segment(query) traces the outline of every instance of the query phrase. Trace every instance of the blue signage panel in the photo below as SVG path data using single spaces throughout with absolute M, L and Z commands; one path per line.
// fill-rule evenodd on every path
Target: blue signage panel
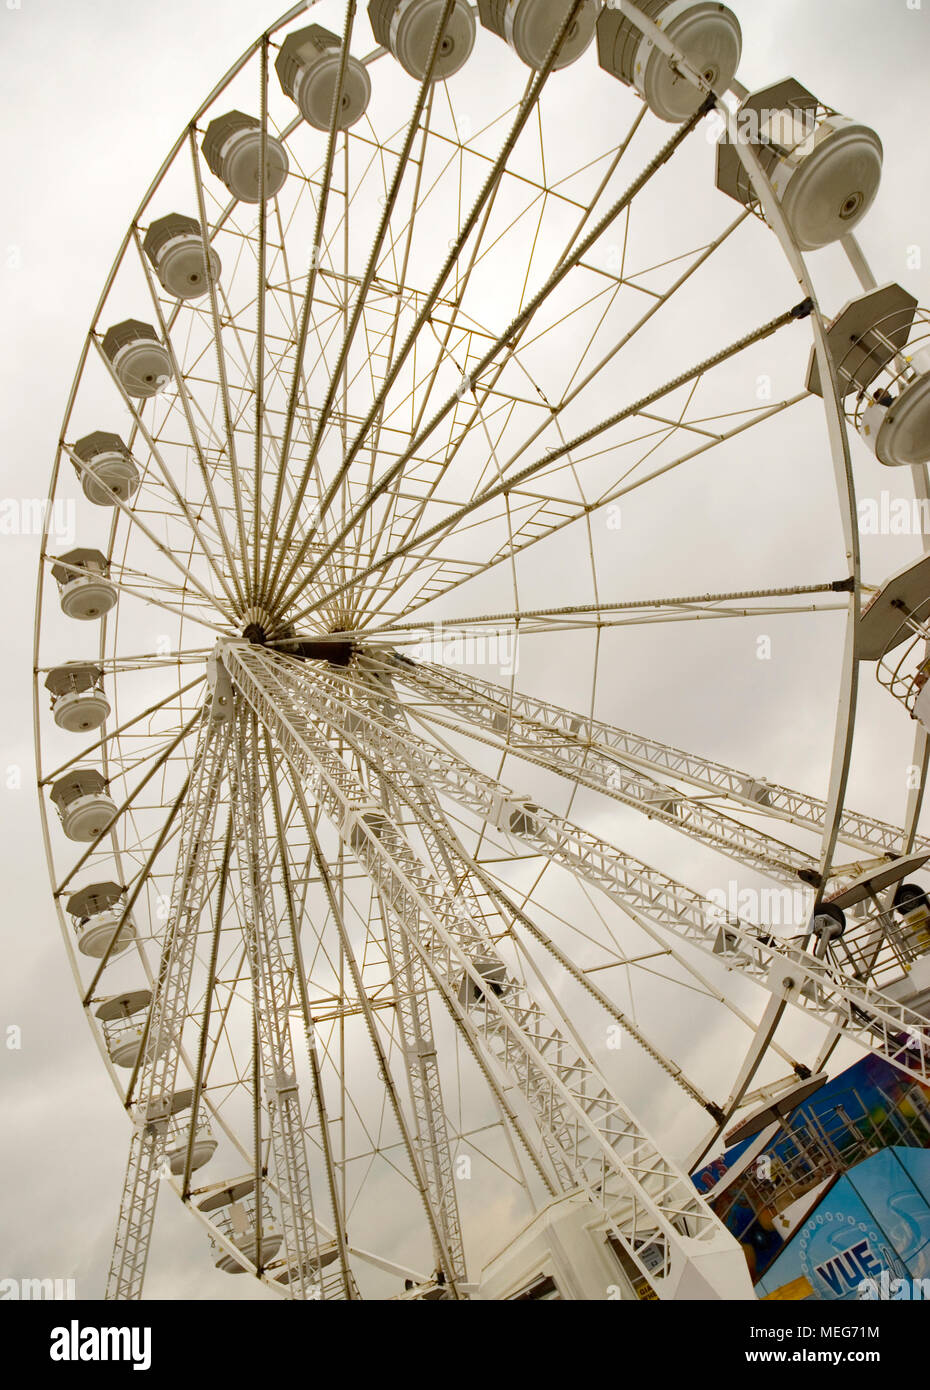
M 804 1277 L 818 1300 L 854 1300 L 863 1297 L 862 1284 L 869 1280 L 887 1289 L 892 1281 L 930 1278 L 930 1153 L 924 1150 L 901 1148 L 880 1150 L 837 1181 L 756 1286 L 760 1298 Z

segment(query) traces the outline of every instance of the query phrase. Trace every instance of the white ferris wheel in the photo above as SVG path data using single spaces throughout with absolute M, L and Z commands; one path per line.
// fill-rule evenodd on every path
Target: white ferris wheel
M 920 703 L 926 675 L 930 578 L 921 564 L 890 581 L 864 613 L 853 466 L 863 447 L 911 476 L 921 498 L 930 451 L 930 322 L 903 288 L 876 284 L 852 233 L 880 190 L 881 139 L 791 77 L 752 94 L 738 81 L 742 32 L 730 8 L 702 0 L 395 0 L 319 0 L 271 23 L 201 105 L 154 178 L 108 274 L 68 401 L 49 497 L 77 504 L 77 547 L 42 549 L 36 623 L 36 756 L 52 885 L 81 1000 L 131 1124 L 107 1297 L 140 1298 L 157 1198 L 179 1198 L 205 1230 L 204 1260 L 290 1298 L 752 1298 L 744 1254 L 688 1177 L 723 1136 L 797 1101 L 844 1038 L 930 1081 L 928 905 L 918 877 L 930 844 L 916 834 L 924 781 L 910 788 L 893 825 L 845 804 L 861 661 L 918 717 L 915 764 L 928 766 Z M 681 635 L 753 616 L 797 630 L 826 610 L 846 631 L 841 660 L 818 673 L 836 712 L 829 785 L 816 797 L 626 726 L 615 675 L 640 639 L 688 700 L 689 670 L 674 657 Z M 700 553 L 726 544 L 725 529 L 666 567 L 693 584 L 640 592 L 612 565 L 610 519 L 699 463 L 719 459 L 734 525 L 757 484 L 732 462 L 747 452 L 790 470 L 785 441 L 801 434 L 835 520 L 823 547 L 792 541 L 783 511 L 760 522 L 788 552 L 795 583 L 704 592 Z M 715 903 L 675 876 L 703 853 L 763 882 L 807 893 L 804 926 L 788 936 Z M 838 243 L 860 287 L 835 319 L 823 313 L 805 253 Z M 632 1100 L 681 1115 L 682 1142 L 652 1136 Z M 641 818 L 664 848 L 664 869 L 629 852 Z M 779 398 L 757 391 L 773 360 L 791 389 Z M 730 1040 L 708 1060 L 683 1024 Z M 581 695 L 571 709 L 558 702 L 566 664 Z

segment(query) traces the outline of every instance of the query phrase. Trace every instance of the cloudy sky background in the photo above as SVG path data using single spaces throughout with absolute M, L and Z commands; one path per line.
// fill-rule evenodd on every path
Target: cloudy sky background
M 86 329 L 115 250 L 158 164 L 207 91 L 275 12 L 241 0 L 164 1 L 154 10 L 106 0 L 80 5 L 25 0 L 15 9 L 0 0 L 0 86 L 5 107 L 2 135 L 6 190 L 0 257 L 5 333 L 1 339 L 4 436 L 1 494 L 14 499 L 41 497 L 51 470 L 60 420 Z M 51 902 L 31 774 L 32 605 L 38 538 L 3 534 L 0 555 L 6 602 L 0 782 L 6 893 L 0 1025 L 22 1028 L 22 1048 L 1 1050 L 5 1139 L 0 1199 L 0 1276 L 76 1277 L 80 1296 L 100 1295 L 125 1162 L 126 1124 L 81 1013 Z M 902 0 L 735 0 L 745 37 L 741 80 L 751 89 L 792 72 L 841 110 L 875 126 L 884 140 L 886 164 L 880 199 L 858 234 L 880 282 L 895 279 L 930 304 L 930 183 L 925 139 L 927 59 L 930 55 L 930 5 L 914 11 Z M 720 739 L 707 746 L 715 709 L 702 699 L 695 714 L 680 697 L 657 709 L 656 682 L 646 678 L 629 691 L 629 723 L 668 714 L 668 737 L 790 784 L 822 792 L 829 759 L 824 717 L 835 689 L 839 624 L 800 640 L 777 691 L 750 661 L 732 668 L 732 703 L 720 706 Z M 856 807 L 900 819 L 912 736 L 907 721 L 865 674 L 860 738 L 849 801 Z M 229 1297 L 231 1282 L 212 1272 L 201 1235 L 175 1204 L 162 1203 L 147 1289 L 151 1296 Z M 630 564 L 641 550 L 643 582 L 612 594 L 622 599 L 676 589 L 656 587 L 656 540 L 701 551 L 700 536 L 662 509 L 662 496 L 631 510 L 625 527 L 639 523 Z M 918 539 L 878 537 L 864 540 L 865 578 L 875 583 L 917 554 Z M 751 537 L 734 536 L 740 561 L 732 569 L 719 544 L 699 574 L 726 587 L 752 587 Z M 876 466 L 856 443 L 857 478 L 862 496 L 907 495 L 907 482 Z M 812 259 L 828 313 L 855 291 L 834 252 Z M 648 845 L 668 847 L 664 867 L 689 882 L 689 847 L 630 825 L 630 847 L 645 856 Z M 700 670 L 708 651 L 703 635 L 684 628 L 678 676 Z M 728 496 L 713 497 L 710 468 L 693 483 L 703 494 L 694 504 L 725 520 Z M 825 544 L 824 573 L 803 578 L 835 578 L 836 527 Z M 563 667 L 545 693 L 568 702 L 570 681 Z M 527 652 L 524 685 L 529 688 L 546 661 Z M 923 269 L 909 267 L 909 249 L 924 246 Z M 716 658 L 733 660 L 734 649 L 721 641 Z M 252 1284 L 238 1279 L 235 1294 L 250 1297 Z

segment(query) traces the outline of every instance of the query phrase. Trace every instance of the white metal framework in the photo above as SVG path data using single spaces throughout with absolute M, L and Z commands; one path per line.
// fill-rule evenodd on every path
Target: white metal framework
M 78 498 L 80 548 L 62 555 L 44 538 L 36 619 L 37 763 L 53 889 L 82 1001 L 133 1127 L 107 1296 L 140 1298 L 159 1188 L 170 1184 L 209 1232 L 218 1271 L 249 1273 L 278 1295 L 304 1299 L 481 1297 L 483 1265 L 496 1296 L 750 1298 L 743 1254 L 690 1181 L 689 1167 L 746 1107 L 811 1075 L 844 1039 L 930 1083 L 929 991 L 914 987 L 930 937 L 901 935 L 886 895 L 868 877 L 903 854 L 930 856 L 917 828 L 923 781 L 894 825 L 845 805 L 855 726 L 861 581 L 852 458 L 827 328 L 804 258 L 772 149 L 741 141 L 733 101 L 748 94 L 720 65 L 738 28 L 731 15 L 713 56 L 677 44 L 679 18 L 698 5 L 557 0 L 509 0 L 506 19 L 458 0 L 412 0 L 431 37 L 404 28 L 409 5 L 347 3 L 299 4 L 265 31 L 204 102 L 156 175 L 107 278 L 68 402 L 50 496 Z M 829 785 L 808 795 L 645 731 L 624 728 L 626 671 L 665 671 L 683 701 L 698 622 L 709 643 L 702 689 L 713 727 L 715 680 L 727 684 L 727 634 L 756 620 L 808 653 L 827 624 L 846 623 L 824 705 Z M 667 508 L 693 467 L 725 492 L 733 526 L 767 527 L 784 565 L 723 592 L 687 519 L 657 565 L 666 593 L 646 601 L 610 540 L 639 504 Z M 800 543 L 788 501 L 760 518 L 742 467 L 745 447 L 780 466 L 803 439 L 835 534 Z M 705 886 L 734 876 L 801 902 L 798 920 L 775 923 L 716 902 Z M 517 1266 L 548 1228 L 586 1244 L 571 1273 Z M 739 211 L 713 184 L 712 117 L 733 146 L 748 197 Z M 842 935 L 826 931 L 823 902 L 844 890 L 873 905 Z M 614 72 L 605 56 L 616 31 L 636 64 Z M 667 874 L 632 851 L 641 844 L 677 865 Z M 802 386 L 812 339 L 819 394 Z M 862 253 L 847 235 L 850 264 L 868 285 Z M 777 364 L 783 397 L 758 389 Z

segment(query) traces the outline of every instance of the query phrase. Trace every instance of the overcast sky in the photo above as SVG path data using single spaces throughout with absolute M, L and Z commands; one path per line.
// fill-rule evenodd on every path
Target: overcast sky
M 73 372 L 104 277 L 129 221 L 162 158 L 206 93 L 275 11 L 249 0 L 161 0 L 157 6 L 128 6 L 122 1 L 0 0 L 0 90 L 5 197 L 0 242 L 0 282 L 5 330 L 0 342 L 4 434 L 0 495 L 14 500 L 41 497 L 45 491 Z M 32 777 L 31 686 L 33 597 L 39 539 L 33 535 L 0 535 L 1 588 L 7 603 L 0 711 L 0 791 L 7 900 L 2 916 L 6 965 L 0 979 L 0 1027 L 22 1029 L 22 1048 L 1 1050 L 5 1138 L 0 1209 L 0 1277 L 76 1277 L 79 1296 L 99 1296 L 113 1230 L 128 1138 L 126 1124 L 82 1015 L 51 902 Z M 793 73 L 834 106 L 876 127 L 885 145 L 885 171 L 879 201 L 858 234 L 880 282 L 894 279 L 930 303 L 930 154 L 925 140 L 930 3 L 916 9 L 899 0 L 733 0 L 745 33 L 741 80 L 751 88 Z M 691 737 L 697 749 L 822 794 L 829 762 L 828 721 L 841 630 L 835 625 L 800 637 L 776 691 L 748 665 L 733 667 L 731 704 L 715 706 L 704 666 L 739 660 L 725 642 L 710 648 L 684 632 L 677 678 L 697 672 L 698 708 L 650 678 L 630 685 L 629 719 L 668 716 L 668 739 Z M 865 673 L 862 732 L 849 801 L 859 808 L 900 820 L 912 734 L 907 720 Z M 199 1233 L 174 1204 L 163 1203 L 147 1289 L 152 1296 L 228 1297 L 229 1284 L 212 1270 Z M 646 505 L 634 510 L 643 587 L 632 557 L 607 599 L 638 598 L 655 587 L 664 570 L 657 546 L 700 546 L 699 528 L 650 520 Z M 864 540 L 865 580 L 876 583 L 918 554 L 920 539 L 876 537 Z M 733 569 L 716 545 L 702 573 L 709 585 L 738 588 L 752 579 L 752 538 L 735 535 Z M 861 496 L 909 495 L 907 482 L 881 469 L 855 444 Z M 696 864 L 688 845 L 629 829 L 634 852 L 661 843 L 669 872 L 687 881 Z M 831 251 L 811 259 L 830 313 L 854 290 Z M 708 472 L 694 477 L 694 506 L 724 514 L 729 503 Z M 549 659 L 527 652 L 521 684 L 530 689 Z M 562 694 L 570 679 L 562 660 L 546 695 Z M 832 535 L 825 575 L 832 579 L 836 548 Z M 252 1296 L 247 1280 L 237 1280 L 236 1295 Z M 805 497 L 797 496 L 798 525 L 804 524 Z M 914 265 L 913 247 L 923 248 L 923 268 Z M 632 647 L 634 662 L 650 650 Z M 617 680 L 627 670 L 617 654 Z

